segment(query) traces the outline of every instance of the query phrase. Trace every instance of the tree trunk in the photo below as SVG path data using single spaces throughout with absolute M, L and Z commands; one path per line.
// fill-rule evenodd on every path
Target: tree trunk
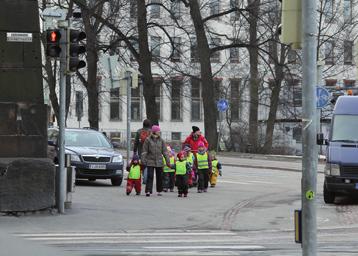
M 52 67 L 51 60 L 48 58 L 47 57 L 45 64 L 45 69 L 47 77 L 47 81 L 49 88 L 49 95 L 52 107 L 54 111 L 56 119 L 59 120 L 59 107 L 58 98 L 56 92 L 56 76 L 57 68 L 56 61 L 54 62 L 55 64 L 53 69 Z M 55 70 L 55 73 L 53 73 L 54 71 L 52 70 Z
M 71 76 L 67 75 L 66 78 L 66 98 L 65 119 L 66 120 L 65 123 L 66 123 L 68 115 L 70 103 L 71 103 L 71 93 L 72 89 L 71 80 Z
M 200 62 L 201 75 L 202 93 L 204 109 L 204 121 L 205 135 L 209 143 L 209 149 L 214 150 L 217 148 L 217 124 L 216 115 L 217 111 L 215 103 L 214 89 L 214 85 L 210 57 L 210 50 L 208 42 L 205 31 L 203 20 L 201 15 L 200 8 L 199 4 L 197 0 L 189 1 L 190 9 L 190 14 L 194 24 L 197 41 L 198 54 Z
M 87 54 L 86 58 L 87 62 L 87 81 L 86 86 L 88 97 L 88 119 L 90 127 L 94 129 L 99 129 L 99 101 L 98 103 L 99 93 L 97 79 L 97 69 L 98 55 L 96 46 L 97 42 L 97 32 L 95 28 L 91 24 L 91 17 L 89 11 L 82 7 L 82 16 L 83 18 L 85 31 L 87 38 L 86 50 Z
M 264 148 L 263 149 L 264 153 L 271 153 L 273 140 L 273 135 L 276 118 L 277 111 L 278 107 L 282 81 L 284 77 L 283 68 L 283 62 L 284 64 L 286 54 L 285 53 L 286 47 L 283 45 L 281 45 L 280 57 L 280 61 L 279 64 L 276 60 L 278 60 L 278 55 L 277 50 L 273 53 L 275 58 L 275 80 L 273 86 L 270 99 L 270 107 L 269 114 L 266 127 L 266 132 Z
M 139 60 L 138 58 L 139 70 L 143 77 L 144 84 L 143 87 L 143 92 L 146 108 L 146 114 L 148 119 L 152 121 L 153 124 L 158 124 L 159 116 L 156 104 L 155 97 L 155 85 L 153 79 L 151 66 L 152 60 L 151 53 L 149 50 L 148 36 L 147 17 L 146 3 L 145 0 L 137 0 L 137 18 L 138 32 L 139 54 Z
M 260 0 L 250 0 L 248 5 L 249 13 L 249 28 L 250 46 L 248 50 L 249 51 L 250 65 L 250 104 L 249 111 L 250 109 L 249 118 L 249 142 L 251 145 L 252 152 L 257 152 L 258 148 L 258 116 L 259 94 L 259 87 L 260 79 L 259 81 L 258 62 L 258 53 L 259 49 L 257 47 L 257 29 L 259 10 L 260 4 Z

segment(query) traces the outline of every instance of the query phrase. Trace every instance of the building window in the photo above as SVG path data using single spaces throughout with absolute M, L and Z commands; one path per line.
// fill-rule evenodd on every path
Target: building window
M 119 55 L 119 42 L 118 37 L 117 37 L 113 35 L 110 36 L 109 54 L 111 56 L 115 55 Z
M 191 120 L 194 121 L 201 121 L 201 88 L 200 81 L 197 79 L 192 78 L 191 81 Z
M 230 15 L 230 19 L 233 20 L 238 20 L 240 15 L 239 10 L 237 10 L 233 11 Z M 231 9 L 235 8 L 239 8 L 239 0 L 230 0 L 230 7 Z
M 122 117 L 122 107 L 120 99 L 120 89 L 118 88 L 114 88 L 110 89 L 110 120 L 113 121 L 121 121 Z
M 83 91 L 76 91 L 75 98 L 76 105 L 75 106 L 76 116 L 78 119 L 78 121 L 80 121 L 83 115 Z
M 325 42 L 325 64 L 328 65 L 333 65 L 335 60 L 334 59 L 334 52 L 335 42 L 332 40 Z
M 325 16 L 326 16 L 325 20 L 326 22 L 330 22 L 333 17 L 334 9 L 334 0 L 327 0 L 323 1 L 323 7 Z
M 293 139 L 295 139 L 297 143 L 303 142 L 302 141 L 302 129 L 299 125 L 298 127 L 295 127 L 292 129 L 293 133 Z
M 137 1 L 130 1 L 130 18 L 133 19 L 137 19 Z
M 209 4 L 210 8 L 210 15 L 214 15 L 219 14 L 220 8 L 220 1 L 218 0 L 210 0 Z
M 268 58 L 268 62 L 271 64 L 273 64 L 277 54 L 277 43 L 274 41 L 270 40 L 269 42 L 268 49 L 269 54 Z
M 197 47 L 197 43 L 196 38 L 191 38 L 191 62 L 199 62 L 199 59 Z
M 240 80 L 238 79 L 231 79 L 230 82 L 230 92 L 231 90 L 230 97 L 230 112 L 231 120 L 234 121 L 238 121 L 239 119 L 240 98 Z
M 162 88 L 162 80 L 160 79 L 156 79 L 154 80 L 155 86 L 155 98 L 157 111 L 159 118 L 160 121 L 162 118 L 161 102 L 162 94 L 161 96 Z
M 139 52 L 139 44 L 137 40 L 131 40 L 131 43 L 133 47 L 136 51 L 138 54 Z M 136 61 L 136 60 L 133 54 L 130 52 L 130 60 L 132 61 Z
M 181 132 L 172 132 L 171 135 L 171 140 L 174 141 L 181 141 Z
M 151 39 L 151 47 L 152 57 L 155 58 L 159 58 L 160 56 L 160 49 L 161 37 L 152 36 Z
M 345 40 L 344 43 L 344 64 L 351 65 L 353 60 L 353 52 L 352 54 L 353 48 L 353 41 L 349 41 Z
M 216 51 L 211 54 L 211 62 L 216 63 L 220 63 L 220 51 Z M 211 43 L 211 48 L 213 48 L 221 45 L 221 39 L 219 38 L 212 38 Z
M 355 80 L 344 79 L 343 81 L 344 85 L 344 87 L 349 87 L 347 88 L 355 87 Z
M 302 107 L 302 89 L 300 85 L 300 81 L 297 79 L 291 79 L 287 81 L 289 89 L 290 87 L 292 91 L 292 98 L 293 106 L 296 107 Z
M 225 97 L 222 85 L 222 79 L 218 78 L 214 78 L 215 97 L 215 102 L 217 102 L 221 99 L 225 98 Z M 215 111 L 217 112 L 217 120 L 220 120 L 220 113 L 219 111 Z
M 172 79 L 171 84 L 171 120 L 174 121 L 181 121 L 182 119 L 182 102 L 181 98 L 182 92 L 182 85 L 183 83 L 181 79 Z
M 239 48 L 237 47 L 232 47 L 234 48 L 230 48 L 230 63 L 239 63 Z
M 162 2 L 159 0 L 151 0 L 152 5 L 150 7 L 150 14 L 151 18 L 160 18 L 160 5 L 158 5 Z M 134 1 L 136 0 L 131 0 Z
M 347 23 L 351 23 L 352 21 L 352 0 L 344 0 L 344 21 Z
M 295 64 L 297 61 L 297 55 L 295 50 L 291 49 L 290 50 L 289 48 L 287 57 L 288 63 L 293 64 Z
M 140 101 L 141 103 L 140 96 L 140 88 L 139 86 L 136 88 L 132 88 L 131 91 L 131 120 L 136 121 L 141 121 L 141 112 Z
M 171 1 L 171 5 L 170 9 L 172 17 L 173 17 L 177 19 L 179 19 L 181 16 L 181 3 L 180 5 L 181 1 L 179 0 L 173 0 Z
M 335 87 L 337 84 L 337 80 L 335 79 L 326 79 L 325 82 L 325 86 L 330 87 Z
M 171 60 L 174 62 L 178 62 L 180 61 L 181 49 L 181 38 L 179 37 L 174 37 L 172 38 L 173 42 L 173 50 Z

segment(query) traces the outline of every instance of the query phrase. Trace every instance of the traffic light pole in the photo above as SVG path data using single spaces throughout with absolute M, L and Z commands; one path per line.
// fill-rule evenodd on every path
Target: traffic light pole
M 65 154 L 65 126 L 66 104 L 66 81 L 67 59 L 67 36 L 66 25 L 62 23 L 61 33 L 62 37 L 60 42 L 61 46 L 60 61 L 60 83 L 59 87 L 60 93 L 59 105 L 60 109 L 59 114 L 59 175 L 57 176 L 59 180 L 58 183 L 59 188 L 58 193 L 59 193 L 58 204 L 58 212 L 62 214 L 65 212 L 66 185 Z
M 132 82 L 131 73 L 130 71 L 126 71 L 127 87 L 127 166 L 129 165 L 130 161 L 130 157 L 131 139 L 131 86 Z
M 316 210 L 316 198 L 317 168 L 318 156 L 317 137 L 316 100 L 317 68 L 317 41 L 316 0 L 302 0 L 302 17 L 303 39 L 303 62 L 302 66 L 303 72 L 303 78 L 302 82 L 303 92 L 303 110 L 302 119 L 303 147 L 302 170 L 302 242 L 303 256 L 315 256 L 317 252 L 317 233 Z

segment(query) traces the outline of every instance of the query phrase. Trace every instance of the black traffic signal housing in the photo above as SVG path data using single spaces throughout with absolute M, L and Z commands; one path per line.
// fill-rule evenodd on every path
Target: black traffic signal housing
M 60 30 L 56 29 L 50 29 L 46 31 L 46 56 L 50 57 L 57 58 L 60 56 L 61 48 L 60 44 L 61 34 Z
M 79 30 L 75 30 L 71 29 L 69 32 L 69 46 L 68 67 L 68 71 L 71 72 L 75 72 L 79 69 L 83 68 L 86 66 L 86 62 L 82 60 L 79 59 L 80 55 L 85 53 L 86 49 L 85 45 L 81 44 L 81 41 L 86 38 L 86 36 L 85 32 Z

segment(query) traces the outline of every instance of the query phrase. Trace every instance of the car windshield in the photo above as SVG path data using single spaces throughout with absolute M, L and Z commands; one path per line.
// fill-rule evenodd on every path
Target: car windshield
M 87 147 L 102 147 L 109 148 L 113 147 L 111 145 L 102 133 L 90 131 L 71 131 L 67 130 L 65 134 L 65 144 L 66 146 Z
M 335 115 L 334 117 L 332 131 L 332 141 L 353 142 L 358 142 L 358 134 L 357 130 L 358 124 L 358 116 L 352 115 Z

